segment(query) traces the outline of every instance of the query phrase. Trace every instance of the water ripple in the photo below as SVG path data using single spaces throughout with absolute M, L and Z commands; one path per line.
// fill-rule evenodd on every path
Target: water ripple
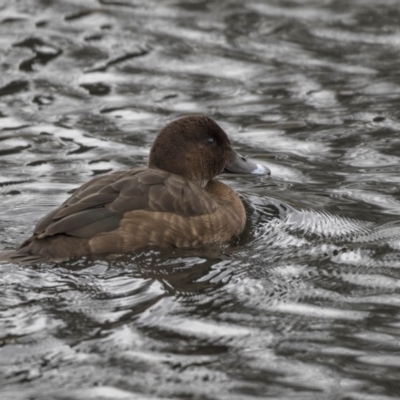
M 104 0 L 83 5 L 73 0 L 50 2 L 10 2 L 1 9 L 0 28 L 2 80 L 0 84 L 0 248 L 13 249 L 24 240 L 40 217 L 62 202 L 79 185 L 98 174 L 147 164 L 150 145 L 159 129 L 172 119 L 186 113 L 205 113 L 215 118 L 228 133 L 235 148 L 272 168 L 272 178 L 222 175 L 221 179 L 239 193 L 245 204 L 248 220 L 243 236 L 225 245 L 193 250 L 150 250 L 128 256 L 73 260 L 57 265 L 47 264 L 22 267 L 5 263 L 0 266 L 0 397 L 6 399 L 166 399 L 179 398 L 252 400 L 256 398 L 293 399 L 398 399 L 398 352 L 400 255 L 398 172 L 399 145 L 398 6 L 396 1 L 315 2 L 209 1 Z

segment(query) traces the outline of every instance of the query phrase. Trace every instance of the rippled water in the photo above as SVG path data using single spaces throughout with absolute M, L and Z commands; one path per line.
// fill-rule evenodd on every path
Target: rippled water
M 400 147 L 399 2 L 395 0 L 306 1 L 90 0 L 14 0 L 0 6 L 0 249 L 13 249 L 29 235 L 38 219 L 66 198 L 68 192 L 95 175 L 145 164 L 154 135 L 165 123 L 183 114 L 203 112 L 215 118 L 230 135 L 237 149 L 262 161 L 272 170 L 272 179 L 223 176 L 224 180 L 242 195 L 250 222 L 240 241 L 217 249 L 172 253 L 149 251 L 112 261 L 79 260 L 58 265 L 20 266 L 0 264 L 0 399 L 302 399 L 384 400 L 400 398 Z

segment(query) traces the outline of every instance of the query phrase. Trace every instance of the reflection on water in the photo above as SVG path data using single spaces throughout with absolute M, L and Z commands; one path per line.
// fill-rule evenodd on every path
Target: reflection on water
M 91 0 L 87 2 L 37 0 L 30 2 L 10 2 L 1 7 L 0 22 L 0 249 L 12 249 L 26 238 L 38 219 L 66 198 L 68 192 L 95 175 L 145 164 L 153 137 L 162 125 L 180 115 L 199 111 L 215 118 L 231 136 L 237 150 L 262 160 L 272 170 L 272 178 L 222 177 L 243 197 L 248 213 L 248 227 L 238 242 L 217 248 L 171 253 L 148 251 L 121 258 L 70 261 L 62 264 L 24 267 L 5 264 L 0 265 L 0 399 L 255 399 L 386 399 L 399 397 L 400 274 L 399 115 L 399 5 L 391 0 L 344 1 L 192 1 Z

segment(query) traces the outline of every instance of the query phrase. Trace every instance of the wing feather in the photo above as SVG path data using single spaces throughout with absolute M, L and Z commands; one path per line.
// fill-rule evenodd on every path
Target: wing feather
M 203 189 L 183 178 L 161 170 L 139 168 L 126 172 L 113 173 L 101 177 L 97 177 L 81 186 L 60 206 L 44 217 L 35 227 L 34 234 L 39 239 L 60 234 L 89 239 L 97 235 L 118 229 L 124 216 L 135 211 L 151 211 L 175 214 L 185 217 L 198 216 L 214 212 L 217 206 L 215 200 Z

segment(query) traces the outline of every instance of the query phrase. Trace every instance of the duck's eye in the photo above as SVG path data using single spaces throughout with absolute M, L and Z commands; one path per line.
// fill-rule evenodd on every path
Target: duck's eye
M 206 144 L 210 146 L 211 146 L 216 144 L 216 140 L 214 138 L 210 137 L 208 139 L 207 137 Z

